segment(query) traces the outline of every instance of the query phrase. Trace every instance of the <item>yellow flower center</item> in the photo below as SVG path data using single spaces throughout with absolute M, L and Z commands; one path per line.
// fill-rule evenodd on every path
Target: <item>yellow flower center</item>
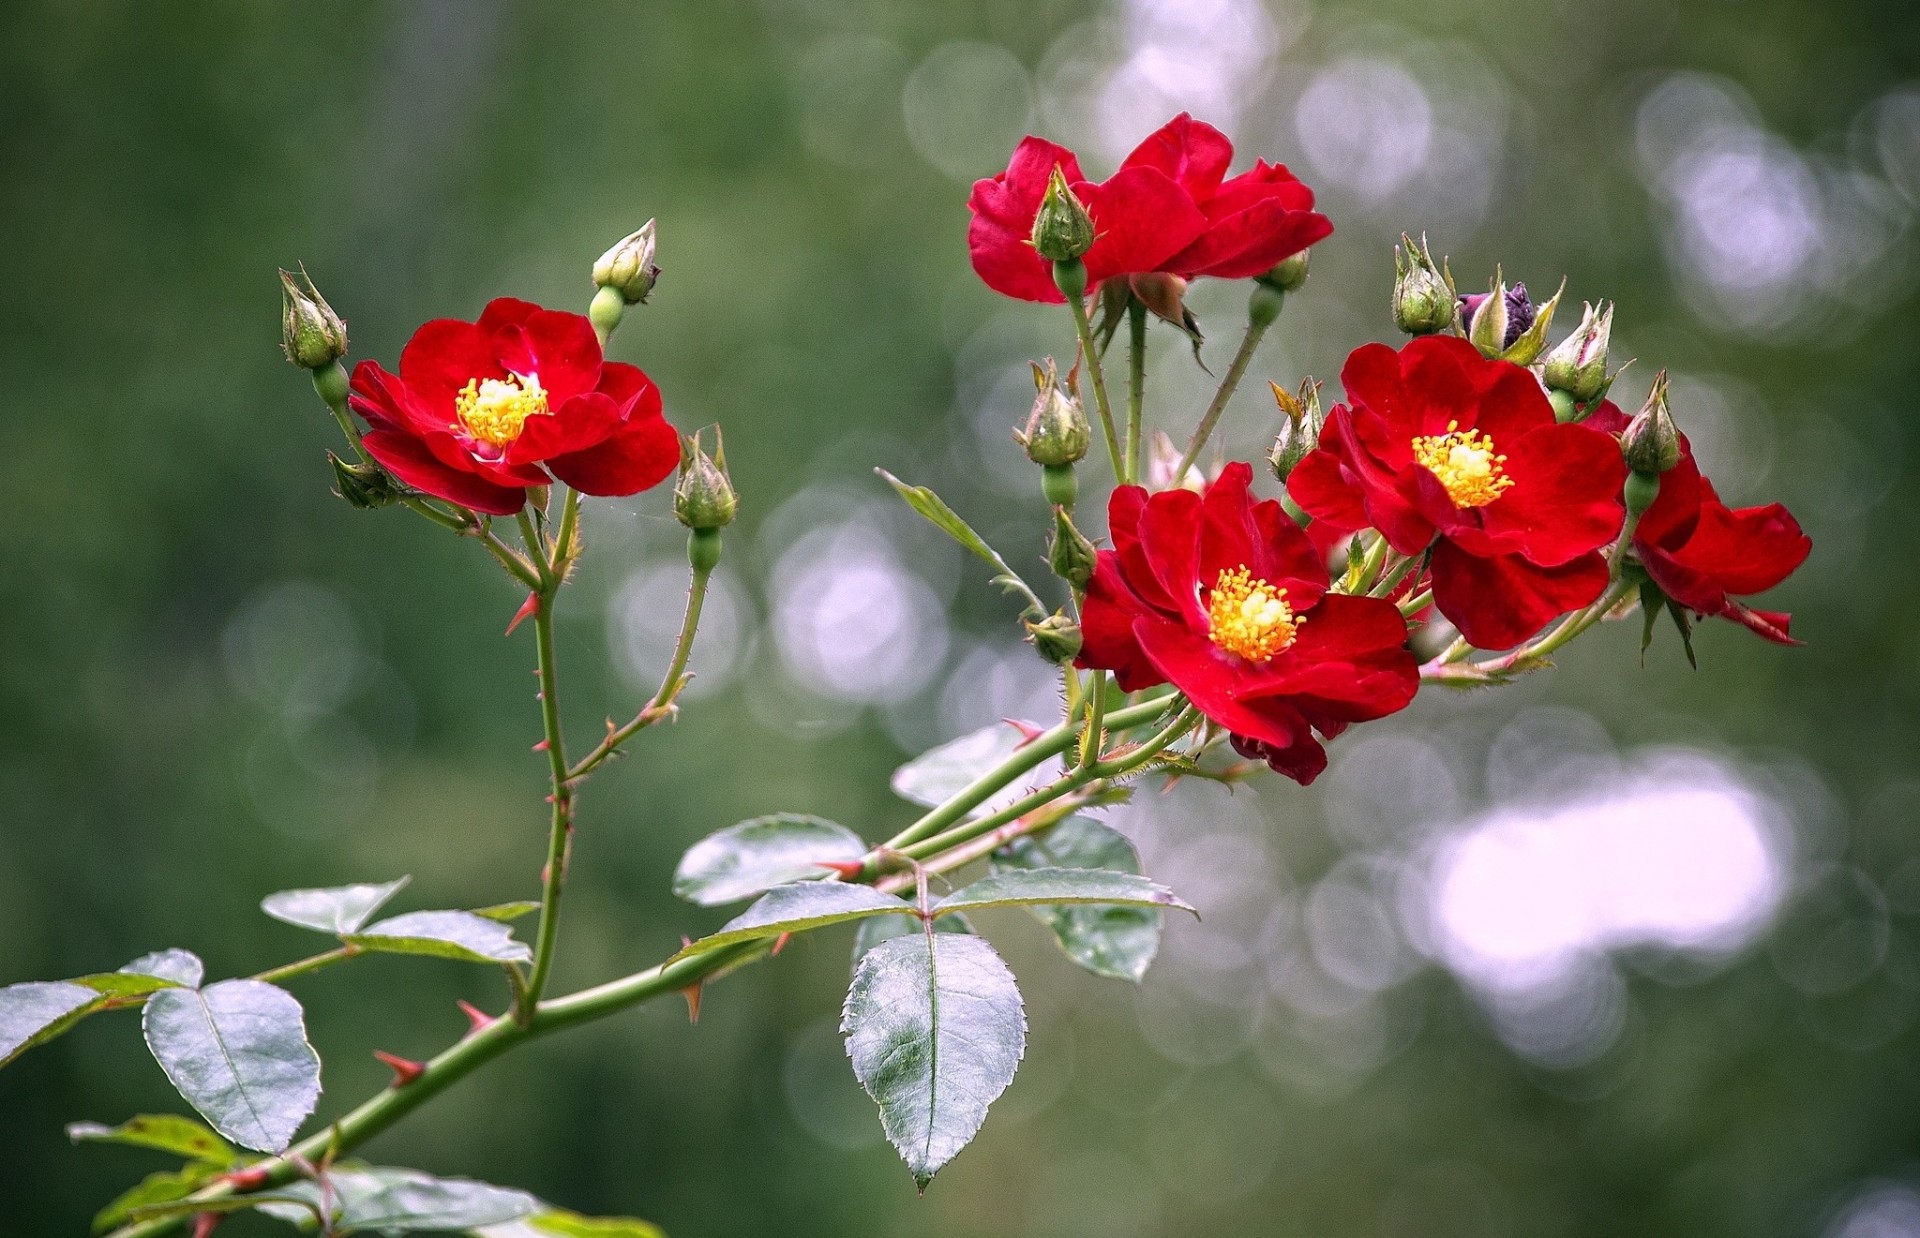
M 506 379 L 471 379 L 458 394 L 456 401 L 456 416 L 472 436 L 496 447 L 504 447 L 519 437 L 528 416 L 549 413 L 547 397 L 536 376 L 513 375 Z
M 1495 454 L 1491 438 L 1471 430 L 1459 430 L 1457 421 L 1449 421 L 1446 434 L 1415 437 L 1413 441 L 1414 458 L 1438 479 L 1455 505 L 1462 508 L 1482 507 L 1492 503 L 1514 483 L 1504 473 L 1505 455 Z
M 1245 566 L 1222 571 L 1207 598 L 1210 639 L 1220 648 L 1254 663 L 1265 662 L 1292 645 L 1305 618 L 1296 617 L 1286 600 L 1286 591 L 1252 575 Z

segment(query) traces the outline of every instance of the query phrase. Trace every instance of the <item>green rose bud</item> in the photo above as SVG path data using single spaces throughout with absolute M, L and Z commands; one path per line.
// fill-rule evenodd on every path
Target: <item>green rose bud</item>
M 1063 613 L 1057 612 L 1037 623 L 1025 622 L 1028 638 L 1043 658 L 1056 665 L 1064 665 L 1071 662 L 1078 654 L 1082 645 L 1081 628 Z
M 1044 368 L 1038 363 L 1031 363 L 1037 396 L 1023 430 L 1015 432 L 1015 437 L 1034 463 L 1050 467 L 1071 465 L 1086 457 L 1092 441 L 1090 425 L 1075 394 L 1063 388 L 1058 381 L 1056 364 L 1050 358 Z
M 1396 279 L 1391 303 L 1394 321 L 1400 330 L 1411 335 L 1433 334 L 1451 328 L 1457 318 L 1457 301 L 1450 275 L 1432 261 L 1425 237 L 1417 244 L 1406 234 L 1402 234 L 1402 244 L 1395 249 Z
M 598 288 L 615 290 L 626 305 L 644 303 L 656 284 L 661 270 L 655 263 L 656 243 L 656 221 L 650 218 L 642 227 L 616 243 L 595 262 L 592 271 L 593 280 Z
M 282 269 L 279 274 L 283 289 L 283 347 L 289 360 L 302 368 L 316 371 L 332 365 L 348 353 L 348 339 L 345 325 L 313 285 L 302 265 L 297 275 Z
M 738 500 L 726 470 L 723 443 L 716 428 L 716 457 L 710 457 L 704 452 L 698 433 L 683 442 L 681 471 L 674 490 L 674 510 L 676 519 L 686 527 L 696 530 L 717 530 L 733 522 L 737 513 Z
M 1676 466 L 1681 456 L 1679 433 L 1668 406 L 1668 378 L 1666 370 L 1656 373 L 1646 402 L 1631 420 L 1622 435 L 1622 444 L 1628 466 L 1634 473 L 1652 476 L 1663 474 Z
M 1276 478 L 1284 482 L 1304 457 L 1317 447 L 1325 419 L 1319 399 L 1321 384 L 1309 377 L 1303 381 L 1297 397 L 1274 382 L 1269 384 L 1277 404 L 1286 419 L 1269 455 L 1270 466 Z
M 1542 359 L 1542 380 L 1550 390 L 1564 392 L 1581 404 L 1591 403 L 1602 395 L 1610 381 L 1606 368 L 1614 306 L 1603 300 L 1598 307 L 1583 303 L 1583 315 L 1580 325 Z
M 1091 215 L 1070 188 L 1061 169 L 1057 165 L 1051 174 L 1045 194 L 1035 218 L 1031 236 L 1031 244 L 1043 259 L 1057 263 L 1077 261 L 1091 248 L 1096 237 Z

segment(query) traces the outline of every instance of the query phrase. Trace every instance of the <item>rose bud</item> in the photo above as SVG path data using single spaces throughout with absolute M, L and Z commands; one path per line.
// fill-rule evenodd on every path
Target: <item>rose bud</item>
M 1064 665 L 1071 662 L 1079 653 L 1083 642 L 1080 627 L 1063 613 L 1057 612 L 1037 623 L 1024 622 L 1030 641 L 1043 658 L 1056 665 Z
M 1303 250 L 1283 260 L 1265 273 L 1257 277 L 1258 281 L 1282 292 L 1297 291 L 1308 280 L 1309 251 Z
M 317 371 L 330 366 L 348 353 L 348 339 L 345 325 L 313 285 L 302 264 L 297 276 L 283 269 L 279 273 L 283 288 L 283 347 L 289 360 L 302 368 Z
M 1497 274 L 1488 293 L 1459 297 L 1459 313 L 1469 339 L 1484 357 L 1496 358 L 1530 326 L 1532 321 L 1532 306 L 1522 282 L 1510 290 Z
M 1015 437 L 1033 462 L 1049 468 L 1073 465 L 1085 457 L 1091 445 L 1091 428 L 1077 398 L 1059 384 L 1056 365 L 1050 358 L 1044 368 L 1038 363 L 1030 363 L 1037 394 L 1023 431 L 1016 431 Z
M 656 221 L 650 218 L 641 228 L 619 241 L 605 252 L 594 264 L 592 274 L 595 286 L 616 291 L 626 305 L 644 303 L 656 284 L 660 271 L 654 260 L 656 251 Z
M 1399 329 L 1410 335 L 1424 335 L 1446 330 L 1455 323 L 1457 312 L 1456 299 L 1450 277 L 1434 264 L 1424 236 L 1417 246 L 1407 234 L 1402 235 L 1402 245 L 1395 248 L 1396 278 L 1392 300 L 1393 317 Z
M 1078 531 L 1064 507 L 1055 506 L 1055 528 L 1049 544 L 1048 564 L 1055 574 L 1078 589 L 1084 589 L 1091 577 L 1096 563 L 1097 553 L 1090 541 Z
M 1277 480 L 1284 482 L 1301 460 L 1317 447 L 1325 418 L 1319 399 L 1320 384 L 1310 377 L 1302 381 L 1299 397 L 1294 396 L 1276 383 L 1269 384 L 1277 404 L 1287 419 L 1280 432 L 1269 455 L 1269 464 Z
M 716 457 L 710 457 L 704 452 L 698 433 L 684 440 L 680 475 L 674 490 L 674 510 L 676 519 L 686 527 L 695 530 L 717 530 L 733 522 L 737 512 L 737 497 L 725 468 L 724 445 L 716 428 Z
M 1076 262 L 1091 249 L 1096 238 L 1092 219 L 1085 206 L 1072 191 L 1062 170 L 1056 165 L 1051 174 L 1031 232 L 1031 244 L 1043 259 L 1056 263 Z
M 1630 514 L 1636 517 L 1647 511 L 1658 498 L 1662 474 L 1671 470 L 1679 463 L 1682 453 L 1679 433 L 1670 413 L 1667 400 L 1667 373 L 1663 370 L 1655 375 L 1652 388 L 1642 409 L 1630 420 L 1622 434 L 1622 446 L 1630 471 L 1623 493 L 1624 502 Z
M 1608 384 L 1606 366 L 1614 306 L 1603 300 L 1598 307 L 1583 303 L 1583 315 L 1580 325 L 1542 359 L 1542 380 L 1550 390 L 1564 392 L 1579 404 L 1591 403 L 1603 394 Z

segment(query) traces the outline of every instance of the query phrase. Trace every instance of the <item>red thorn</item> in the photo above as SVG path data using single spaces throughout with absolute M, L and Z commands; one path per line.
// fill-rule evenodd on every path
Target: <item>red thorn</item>
M 463 999 L 457 1001 L 457 1006 L 470 1022 L 470 1032 L 476 1032 L 482 1030 L 493 1022 L 494 1017 L 487 1014 Z
M 266 1183 L 268 1175 L 266 1169 L 255 1166 L 244 1168 L 224 1175 L 224 1179 L 236 1193 L 247 1193 L 258 1189 Z
M 549 742 L 544 738 L 533 745 L 531 750 L 535 752 L 543 752 L 549 750 Z
M 854 880 L 861 876 L 865 869 L 865 861 L 825 861 L 818 862 L 817 866 L 830 870 L 849 880 Z
M 1045 733 L 1044 729 L 1032 723 L 1012 718 L 1003 718 L 1001 721 L 1017 730 L 1022 737 L 1020 747 L 1032 742 Z
M 510 635 L 525 619 L 535 614 L 539 606 L 539 592 L 530 592 L 528 597 L 513 617 L 506 630 L 506 634 Z
M 682 933 L 681 938 L 683 947 L 690 946 L 693 942 L 692 938 Z
M 704 987 L 704 979 L 685 988 L 680 991 L 687 1004 L 690 1024 L 697 1025 L 700 1013 Z
M 410 1083 L 419 1078 L 426 1068 L 423 1063 L 378 1050 L 373 1050 L 373 1057 L 390 1068 L 394 1075 L 393 1087 L 398 1088 Z
M 770 950 L 770 957 L 778 956 L 791 939 L 792 932 L 781 932 L 776 938 Z
M 192 1238 L 207 1238 L 226 1218 L 227 1214 L 219 1212 L 203 1212 L 196 1214 L 192 1231 Z

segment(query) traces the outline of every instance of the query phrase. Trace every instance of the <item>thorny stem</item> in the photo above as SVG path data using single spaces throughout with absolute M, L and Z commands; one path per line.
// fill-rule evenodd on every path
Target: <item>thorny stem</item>
M 1104 670 L 1095 670 L 1087 694 L 1087 721 L 1082 733 L 1079 764 L 1083 767 L 1090 767 L 1098 759 L 1103 742 L 1104 722 L 1103 718 L 1108 677 Z
M 550 834 L 540 917 L 531 972 L 518 1005 L 521 1022 L 527 1020 L 539 1000 L 552 967 L 572 833 L 572 791 L 559 711 L 552 618 L 557 580 L 539 592 L 535 620 L 544 741 L 550 768 L 551 794 Z
M 759 939 L 681 958 L 564 996 L 532 1003 L 524 1018 L 496 1017 L 426 1063 L 421 1073 L 409 1082 L 393 1084 L 282 1154 L 251 1164 L 246 1193 L 225 1179 L 199 1190 L 187 1202 L 213 1205 L 241 1194 L 271 1189 L 303 1176 L 307 1165 L 352 1151 L 458 1081 L 515 1046 L 560 1030 L 599 1019 L 657 997 L 686 990 L 769 952 L 771 942 Z M 1097 795 L 1111 781 L 1143 767 L 1190 728 L 1199 716 L 1188 706 L 1154 736 L 1088 768 L 1079 768 L 1008 809 L 955 828 L 939 853 L 922 846 L 913 852 L 926 855 L 925 872 L 950 871 L 1017 837 L 1045 829 Z M 1056 755 L 1072 742 L 1074 732 L 1064 724 L 1021 750 L 1043 750 L 1019 768 L 1000 767 L 1000 780 L 974 796 L 978 782 L 942 806 L 943 810 L 965 799 L 969 806 L 1018 778 L 1047 755 Z M 186 1225 L 193 1213 L 176 1212 L 124 1226 L 113 1238 L 156 1238 Z M 1137 726 L 1165 714 L 1170 696 L 1110 714 L 1115 729 Z M 888 882 L 914 881 L 914 873 L 892 874 Z
M 1073 317 L 1082 357 L 1091 379 L 1097 409 L 1116 481 L 1124 483 L 1129 475 L 1118 439 L 1099 354 L 1092 337 L 1091 325 L 1083 297 L 1068 292 L 1066 298 Z
M 1251 362 L 1259 344 L 1272 322 L 1252 318 L 1222 380 L 1196 428 L 1183 455 L 1172 474 L 1172 484 L 1179 485 L 1199 456 Z
M 1130 299 L 1128 307 L 1129 323 L 1129 381 L 1125 461 L 1125 474 L 1121 479 L 1123 484 L 1137 483 L 1140 477 L 1140 448 L 1142 431 L 1146 351 L 1147 309 L 1138 299 Z
M 692 571 L 687 603 L 677 643 L 671 661 L 658 690 L 646 706 L 627 724 L 609 730 L 607 736 L 568 771 L 568 783 L 576 783 L 615 754 L 625 741 L 640 730 L 672 714 L 675 699 L 686 684 L 685 670 L 696 634 L 712 572 L 696 569 Z

